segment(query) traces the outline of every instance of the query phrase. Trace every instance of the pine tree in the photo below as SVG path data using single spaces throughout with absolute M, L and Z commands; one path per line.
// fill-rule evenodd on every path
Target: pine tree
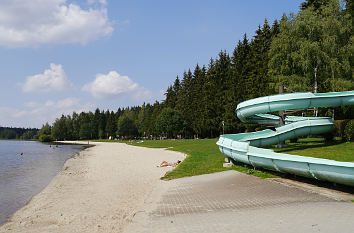
M 177 96 L 176 110 L 178 110 L 186 121 L 184 132 L 185 136 L 190 136 L 193 134 L 192 131 L 192 113 L 193 109 L 191 109 L 192 99 L 192 87 L 193 89 L 192 82 L 193 76 L 191 71 L 189 69 L 188 72 L 184 72 L 182 81 Z
M 78 140 L 79 138 L 80 125 L 79 122 L 79 115 L 75 112 L 73 112 L 72 115 L 72 127 L 73 125 L 72 135 L 74 140 Z
M 329 0 L 306 0 L 305 2 L 301 3 L 300 8 L 302 10 L 309 9 L 307 8 L 311 7 L 316 11 L 321 11 L 322 7 L 328 4 Z
M 232 70 L 234 78 L 235 79 L 237 80 L 235 94 L 235 98 L 237 102 L 241 102 L 247 99 L 245 97 L 246 92 L 245 87 L 245 81 L 249 72 L 249 69 L 247 65 L 248 63 L 247 59 L 249 58 L 250 46 L 246 34 L 244 34 L 243 41 L 239 41 L 238 44 L 234 50 L 232 60 Z
M 247 74 L 247 60 L 248 54 L 250 49 L 246 34 L 245 34 L 242 42 L 239 41 L 233 52 L 231 59 L 232 78 L 228 82 L 229 89 L 226 95 L 227 99 L 225 106 L 225 111 L 223 117 L 225 124 L 225 133 L 233 133 L 238 132 L 243 129 L 239 127 L 243 126 L 242 125 L 236 116 L 235 112 L 237 105 L 244 100 L 245 91 L 245 87 L 244 80 Z
M 274 20 L 271 30 L 271 35 L 272 39 L 277 36 L 277 35 L 280 31 L 280 24 L 279 26 L 278 20 Z
M 97 107 L 95 111 L 95 112 L 92 118 L 93 118 L 91 123 L 91 127 L 92 139 L 98 139 L 99 137 L 99 123 L 100 115 L 100 111 Z
M 270 47 L 271 39 L 271 31 L 267 21 L 266 19 L 262 29 L 260 26 L 256 32 L 256 34 L 250 44 L 250 51 L 248 55 L 247 62 L 248 72 L 247 77 L 245 81 L 245 87 L 246 93 L 245 97 L 248 99 L 257 98 L 255 97 L 265 96 L 269 94 L 270 90 L 269 84 L 270 82 L 268 74 L 268 66 L 269 56 L 268 52 Z

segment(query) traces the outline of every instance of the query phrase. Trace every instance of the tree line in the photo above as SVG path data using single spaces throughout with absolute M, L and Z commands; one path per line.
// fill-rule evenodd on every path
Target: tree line
M 313 92 L 324 92 L 354 90 L 353 67 L 354 37 L 352 31 L 352 1 L 324 0 L 308 0 L 300 5 L 300 11 L 296 14 L 283 15 L 280 21 L 276 20 L 271 24 L 265 19 L 264 24 L 259 26 L 254 35 L 251 39 L 245 34 L 230 55 L 227 51 L 222 51 L 206 65 L 195 64 L 194 69 L 189 69 L 176 79 L 167 89 L 164 102 L 147 103 L 139 106 L 120 108 L 116 111 L 103 111 L 98 109 L 94 112 L 73 113 L 56 119 L 52 126 L 45 124 L 38 133 L 49 139 L 99 139 L 123 137 L 129 138 L 138 137 L 157 137 L 162 136 L 172 138 L 182 137 L 187 138 L 197 137 L 202 138 L 219 136 L 222 132 L 229 133 L 236 133 L 246 131 L 255 126 L 241 123 L 235 115 L 236 105 L 243 101 L 262 96 L 277 94 L 279 85 L 285 85 L 288 92 L 308 91 Z M 351 119 L 354 115 L 354 107 L 341 107 L 334 109 L 321 109 L 318 115 L 331 116 L 335 115 L 336 119 Z
M 36 139 L 36 134 L 37 136 L 38 129 L 32 128 L 22 128 L 4 127 L 0 127 L 0 139 L 24 139 L 22 140 Z

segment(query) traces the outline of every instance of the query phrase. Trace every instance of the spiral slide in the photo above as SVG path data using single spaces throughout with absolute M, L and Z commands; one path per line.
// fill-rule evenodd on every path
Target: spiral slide
M 257 167 L 285 173 L 289 173 L 305 177 L 347 185 L 354 186 L 354 162 L 342 162 L 331 160 L 277 153 L 272 150 L 260 148 L 259 147 L 281 143 L 285 140 L 309 135 L 322 134 L 331 131 L 333 124 L 333 119 L 326 117 L 303 117 L 289 116 L 285 118 L 285 125 L 276 128 L 275 131 L 268 129 L 256 132 L 235 134 L 227 134 L 221 135 L 217 143 L 221 152 L 228 158 Z M 346 92 L 318 93 L 293 93 L 262 97 L 246 101 L 241 103 L 237 106 L 236 113 L 239 119 L 245 123 L 256 123 L 272 125 L 279 125 L 280 118 L 269 113 L 286 110 L 295 110 L 308 109 L 318 107 L 335 107 L 349 105 L 354 105 L 354 91 L 348 91 Z

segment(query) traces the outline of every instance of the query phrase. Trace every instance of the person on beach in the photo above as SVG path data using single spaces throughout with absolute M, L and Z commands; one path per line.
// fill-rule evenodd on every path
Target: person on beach
M 156 167 L 165 167 L 170 166 L 175 167 L 180 163 L 182 162 L 179 160 L 175 163 L 169 163 L 166 161 L 162 161 L 160 165 Z

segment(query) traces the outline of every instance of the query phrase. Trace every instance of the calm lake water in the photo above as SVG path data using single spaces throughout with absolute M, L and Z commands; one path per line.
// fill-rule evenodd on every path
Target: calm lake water
M 76 145 L 59 145 L 50 147 L 49 144 L 44 144 L 39 142 L 33 141 L 0 140 L 0 225 L 4 223 L 14 212 L 23 206 L 36 194 L 41 191 L 62 168 L 66 160 L 74 156 L 84 146 Z M 19 156 L 22 151 L 23 155 Z

